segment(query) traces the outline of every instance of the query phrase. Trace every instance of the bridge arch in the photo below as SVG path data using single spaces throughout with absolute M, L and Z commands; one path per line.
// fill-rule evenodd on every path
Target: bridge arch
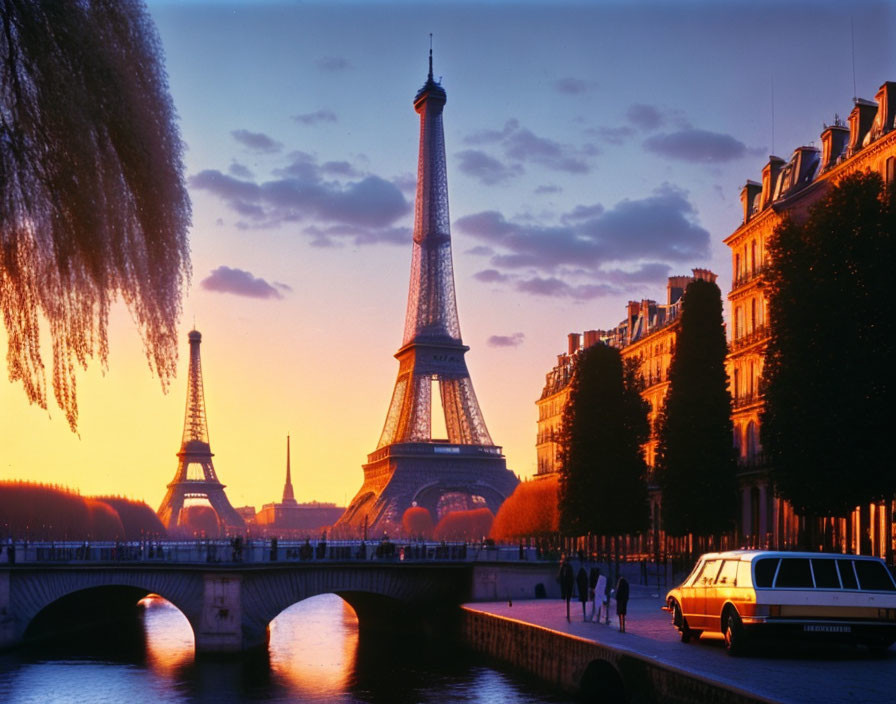
M 175 606 L 188 620 L 195 636 L 202 600 L 202 580 L 188 573 L 142 570 L 39 570 L 17 575 L 15 580 L 10 582 L 9 612 L 14 615 L 14 642 L 38 639 L 92 624 L 113 623 L 120 624 L 124 622 L 126 613 L 136 617 L 138 601 L 149 594 L 158 594 Z

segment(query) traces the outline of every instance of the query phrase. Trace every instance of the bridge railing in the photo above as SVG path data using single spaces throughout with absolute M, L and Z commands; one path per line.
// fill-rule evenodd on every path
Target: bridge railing
M 540 556 L 535 547 L 500 546 L 487 543 L 400 541 L 354 541 L 246 540 L 238 538 L 207 540 L 155 540 L 123 542 L 57 541 L 10 541 L 0 545 L 0 565 L 20 565 L 85 564 L 103 563 L 126 564 L 246 564 L 328 562 L 388 562 L 392 563 L 510 561 L 540 561 Z

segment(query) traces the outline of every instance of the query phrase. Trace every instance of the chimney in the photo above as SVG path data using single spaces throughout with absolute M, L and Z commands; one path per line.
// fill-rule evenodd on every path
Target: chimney
M 849 140 L 849 129 L 844 126 L 839 116 L 835 116 L 834 124 L 826 127 L 821 136 L 822 147 L 821 170 L 826 171 L 835 165 L 845 149 Z
M 878 104 L 878 108 L 871 131 L 871 140 L 875 140 L 894 129 L 894 121 L 896 121 L 896 82 L 892 82 L 888 81 L 883 84 L 878 91 L 875 98 Z
M 771 203 L 773 190 L 777 181 L 778 175 L 785 164 L 784 160 L 777 156 L 771 155 L 768 162 L 762 171 L 761 196 L 761 204 L 760 209 L 763 209 Z
M 717 280 L 717 275 L 708 269 L 698 268 L 694 268 L 692 271 L 694 280 L 704 280 L 713 283 Z
M 877 113 L 877 103 L 862 99 L 856 99 L 854 107 L 849 116 L 850 140 L 848 150 L 850 156 L 856 153 L 862 148 L 864 139 L 873 124 L 874 118 Z
M 598 330 L 588 330 L 584 332 L 584 347 L 588 348 L 598 343 L 600 338 Z
M 761 184 L 751 180 L 748 180 L 742 189 L 740 197 L 744 213 L 743 223 L 748 222 L 752 213 L 753 205 L 757 194 L 761 193 L 762 189 Z
M 571 356 L 575 354 L 579 349 L 580 345 L 580 333 L 568 333 L 568 354 Z

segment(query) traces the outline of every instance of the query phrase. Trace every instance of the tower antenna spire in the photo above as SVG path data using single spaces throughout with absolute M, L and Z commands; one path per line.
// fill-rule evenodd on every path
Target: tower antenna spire
M 431 82 L 433 79 L 433 51 L 432 46 L 433 34 L 429 33 L 430 42 L 429 57 L 429 67 L 428 78 Z

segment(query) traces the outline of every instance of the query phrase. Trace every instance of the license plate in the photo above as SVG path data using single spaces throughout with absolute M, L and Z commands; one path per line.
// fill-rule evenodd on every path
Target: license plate
M 851 632 L 851 626 L 847 625 L 810 624 L 805 624 L 803 627 L 804 632 L 836 633 L 847 633 Z

